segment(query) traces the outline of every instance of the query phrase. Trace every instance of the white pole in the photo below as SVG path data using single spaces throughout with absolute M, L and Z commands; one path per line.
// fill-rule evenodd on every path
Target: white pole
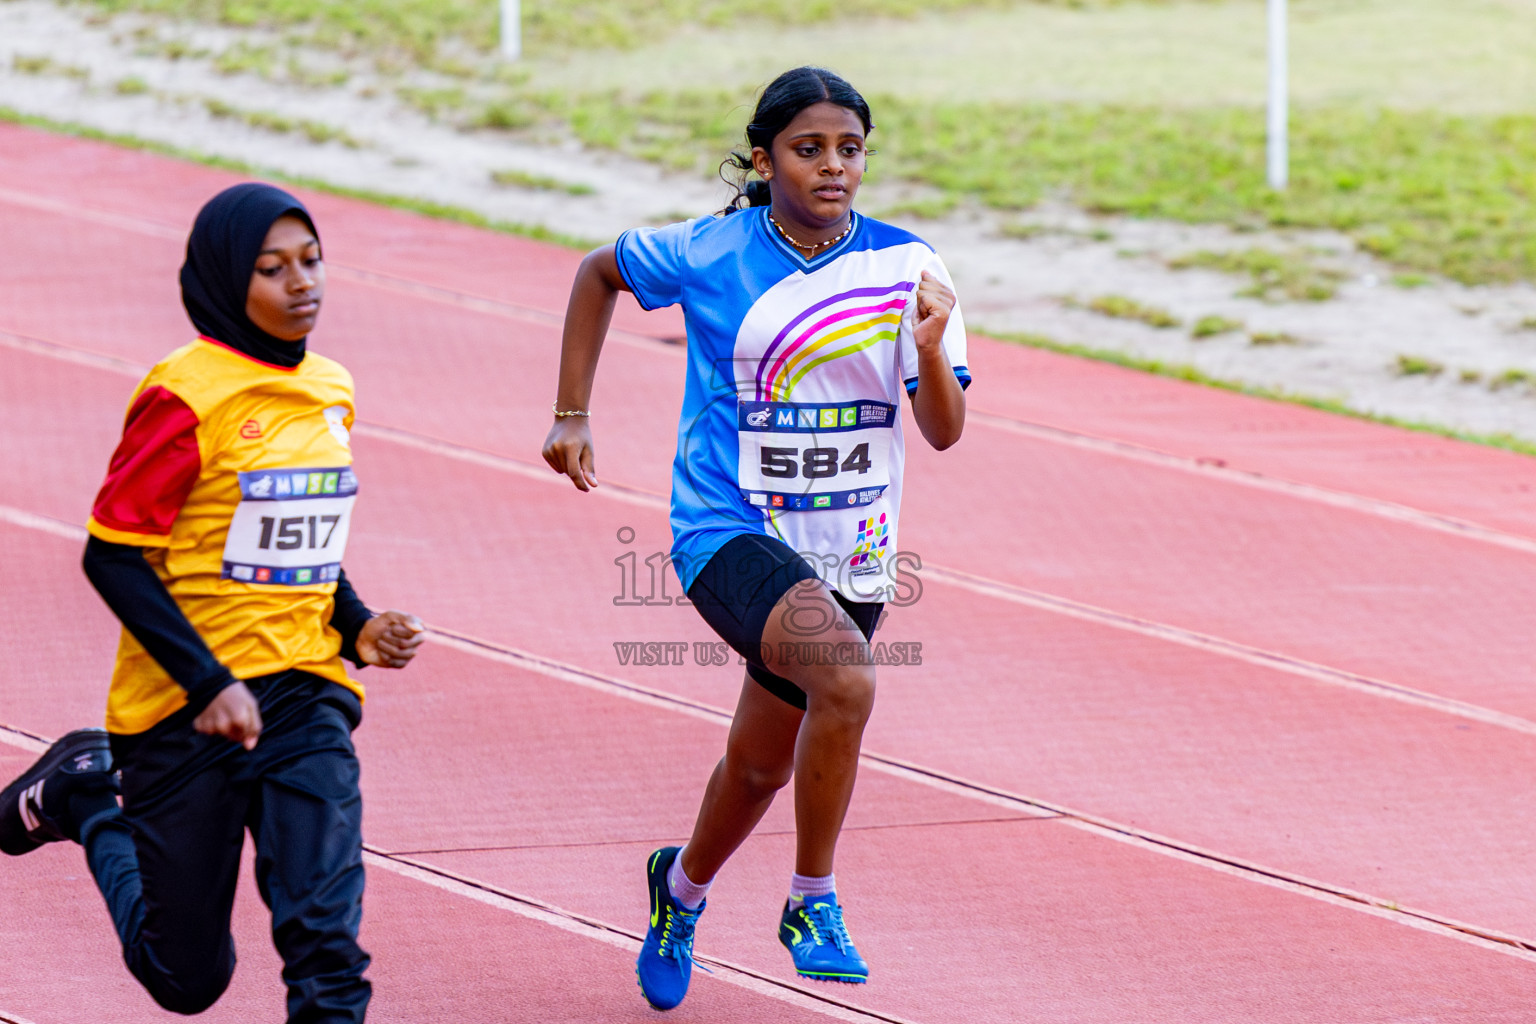
M 1268 0 L 1269 43 L 1268 128 L 1267 164 L 1269 186 L 1277 191 L 1285 189 L 1288 182 L 1288 106 L 1287 65 L 1288 57 L 1286 0 Z
M 520 59 L 522 46 L 520 16 L 520 0 L 500 0 L 500 49 L 502 57 L 508 60 Z

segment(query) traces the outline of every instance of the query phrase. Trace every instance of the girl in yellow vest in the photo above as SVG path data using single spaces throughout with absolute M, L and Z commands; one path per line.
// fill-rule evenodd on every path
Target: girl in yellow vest
M 342 366 L 305 348 L 323 302 L 325 275 L 315 223 L 298 199 L 272 186 L 245 183 L 220 193 L 198 213 L 181 273 L 183 302 L 200 336 L 157 363 L 133 394 L 120 442 L 91 513 L 85 574 L 124 626 L 107 704 L 106 728 L 70 732 L 0 795 L 0 849 L 15 856 L 60 839 L 79 842 L 113 919 L 129 969 L 161 1006 L 186 1015 L 203 1011 L 223 994 L 236 964 L 229 921 L 245 831 L 254 839 L 258 888 L 272 912 L 274 941 L 285 962 L 289 1022 L 362 1022 L 369 999 L 368 956 L 357 944 L 363 888 L 359 770 L 350 735 L 361 719 L 363 692 L 341 663 L 399 668 L 411 661 L 423 636 L 419 620 L 398 611 L 369 612 L 341 569 L 357 488 L 348 437 L 354 414 L 352 378 Z

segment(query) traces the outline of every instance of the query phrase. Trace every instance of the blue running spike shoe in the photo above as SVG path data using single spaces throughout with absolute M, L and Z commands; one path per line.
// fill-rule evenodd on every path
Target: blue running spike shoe
M 822 896 L 808 897 L 802 906 L 793 909 L 787 900 L 779 928 L 779 940 L 791 952 L 795 968 L 800 975 L 808 978 L 857 984 L 867 982 L 870 969 L 854 946 L 844 924 L 842 910 L 834 893 Z
M 649 927 L 636 964 L 637 980 L 645 998 L 656 1010 L 668 1010 L 677 1006 L 686 995 L 694 966 L 693 947 L 695 924 L 706 906 L 702 902 L 696 910 L 689 910 L 677 903 L 671 894 L 667 879 L 670 868 L 681 850 L 677 847 L 666 847 L 653 852 L 649 859 L 647 870 L 651 909 Z

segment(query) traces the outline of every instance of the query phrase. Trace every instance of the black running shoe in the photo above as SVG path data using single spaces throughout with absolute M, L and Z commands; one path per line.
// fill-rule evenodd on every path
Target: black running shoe
M 71 796 L 95 790 L 107 795 L 116 791 L 108 735 L 103 729 L 83 729 L 71 732 L 56 741 L 38 761 L 0 793 L 0 851 L 13 856 L 28 853 L 46 843 L 61 841 L 79 841 L 79 825 L 70 810 Z

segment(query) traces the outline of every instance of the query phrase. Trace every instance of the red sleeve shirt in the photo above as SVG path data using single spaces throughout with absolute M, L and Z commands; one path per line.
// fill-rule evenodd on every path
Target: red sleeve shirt
M 153 546 L 169 542 L 172 526 L 200 473 L 201 461 L 197 437 L 198 418 L 183 400 L 174 393 L 159 385 L 149 387 L 139 394 L 128 412 L 121 440 L 110 461 L 107 475 L 92 508 L 92 534 L 113 542 Z

